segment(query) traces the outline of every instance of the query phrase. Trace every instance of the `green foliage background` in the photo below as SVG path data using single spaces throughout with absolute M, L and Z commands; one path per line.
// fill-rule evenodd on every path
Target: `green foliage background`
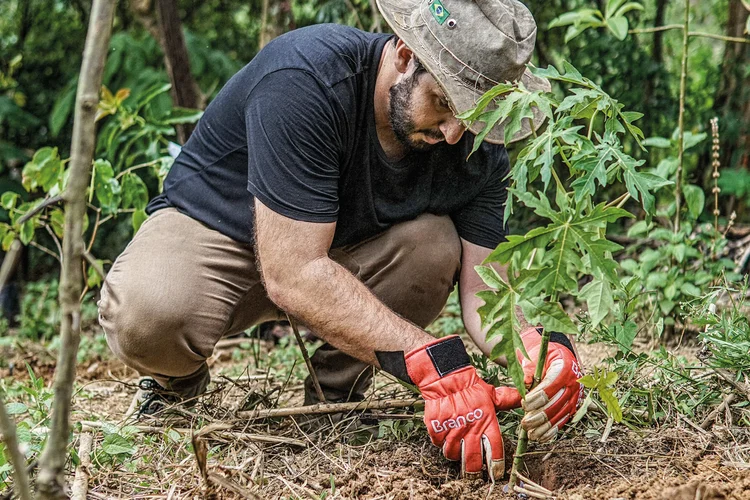
M 30 207 L 39 200 L 43 192 L 27 193 L 21 186 L 22 170 L 35 156 L 55 150 L 63 165 L 69 153 L 73 101 L 90 4 L 85 0 L 7 0 L 0 3 L 0 192 L 18 191 L 18 200 L 5 199 L 4 208 Z M 91 253 L 105 263 L 115 258 L 129 240 L 142 214 L 143 201 L 156 193 L 167 166 L 166 143 L 175 140 L 173 124 L 186 113 L 174 109 L 165 85 L 169 83 L 159 45 L 130 11 L 129 2 L 119 1 L 103 84 L 119 100 L 112 114 L 101 121 L 96 157 L 104 161 L 94 178 L 92 200 L 109 220 L 92 244 Z M 680 62 L 682 36 L 679 30 L 660 33 L 661 47 L 658 51 L 656 34 L 625 35 L 622 18 L 617 29 L 587 29 L 566 42 L 567 28 L 554 20 L 584 8 L 606 12 L 612 0 L 524 0 L 538 22 L 536 66 L 562 68 L 565 60 L 629 110 L 645 113 L 637 122 L 645 134 L 648 151 L 640 148 L 632 136 L 622 138 L 622 150 L 649 171 L 670 179 L 675 168 Z M 180 0 L 179 5 L 193 74 L 209 102 L 227 80 L 258 52 L 262 1 L 210 0 L 199 2 Z M 703 38 L 690 41 L 685 123 L 691 140 L 685 159 L 690 226 L 680 229 L 687 238 L 701 223 L 711 222 L 711 196 L 709 118 L 720 114 L 723 140 L 730 141 L 737 130 L 736 120 L 725 120 L 715 102 L 719 94 L 726 46 L 724 41 Z M 370 29 L 388 26 L 373 16 L 372 0 L 296 0 L 291 3 L 295 26 L 334 21 Z M 739 211 L 738 223 L 747 221 L 745 193 L 750 191 L 750 174 L 734 155 L 723 167 L 720 223 L 725 223 L 731 210 Z M 682 22 L 683 3 L 643 0 L 641 8 L 627 11 L 625 27 L 645 28 Z M 691 8 L 691 30 L 725 34 L 731 0 L 710 2 L 694 2 Z M 672 217 L 674 201 L 668 189 L 660 191 L 655 200 L 655 225 L 640 221 L 634 230 L 624 218 L 612 229 L 635 236 L 650 235 Z M 673 280 L 657 285 L 663 296 L 656 301 L 666 315 L 682 298 L 694 296 L 693 283 L 675 285 Z M 57 263 L 50 256 L 31 247 L 27 279 L 44 279 L 56 271 Z M 704 249 L 691 244 L 689 249 L 662 239 L 682 271 L 696 264 L 691 258 Z M 546 223 L 539 215 L 524 209 L 508 220 L 512 230 Z M 598 186 L 593 195 L 592 203 L 609 202 L 622 192 Z M 54 249 L 54 238 L 37 229 L 35 237 L 41 245 Z M 734 61 L 738 74 L 750 75 L 750 61 Z M 624 207 L 641 218 L 645 215 L 634 198 Z M 644 259 L 638 254 L 631 272 L 636 276 Z M 152 162 L 149 168 L 130 173 L 129 168 Z M 161 89 L 143 108 L 140 103 L 155 90 Z M 660 4 L 665 4 L 662 20 L 656 20 Z M 130 127 L 118 136 L 115 131 L 125 123 Z M 561 98 L 563 86 L 556 84 L 555 93 Z M 565 188 L 576 189 L 564 178 Z M 514 158 L 521 152 L 511 148 Z M 90 224 L 88 238 L 96 224 Z

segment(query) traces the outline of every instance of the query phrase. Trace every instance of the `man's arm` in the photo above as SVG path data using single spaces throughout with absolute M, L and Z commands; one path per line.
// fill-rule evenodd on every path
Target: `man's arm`
M 472 243 L 461 238 L 462 250 L 461 268 L 459 280 L 459 295 L 462 311 L 462 317 L 465 328 L 474 342 L 488 358 L 496 342 L 488 343 L 485 339 L 487 329 L 482 329 L 481 322 L 477 309 L 484 304 L 484 301 L 476 296 L 477 292 L 491 289 L 483 281 L 475 270 L 475 266 L 480 265 L 493 250 Z M 503 279 L 507 280 L 507 266 L 492 264 Z M 519 309 L 517 314 L 522 330 L 530 326 L 524 318 Z M 498 362 L 505 366 L 505 358 L 499 358 Z
M 408 352 L 435 340 L 428 333 L 399 316 L 387 307 L 347 270 L 329 258 L 328 252 L 333 239 L 336 223 L 316 223 L 297 221 L 276 213 L 255 199 L 255 236 L 258 264 L 269 298 L 281 308 L 304 323 L 320 337 L 344 352 L 374 366 L 379 367 L 375 351 L 399 351 Z

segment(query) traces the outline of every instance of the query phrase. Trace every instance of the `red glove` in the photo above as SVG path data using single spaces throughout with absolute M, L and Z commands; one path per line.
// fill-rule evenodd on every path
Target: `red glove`
M 482 473 L 483 453 L 489 475 L 494 479 L 502 478 L 505 469 L 503 442 L 496 416 L 496 410 L 506 410 L 519 407 L 521 402 L 519 393 L 514 389 L 507 387 L 496 388 L 481 380 L 471 362 L 463 344 L 457 336 L 450 336 L 430 343 L 404 355 L 408 375 L 419 388 L 425 401 L 424 421 L 433 444 L 441 446 L 445 457 L 450 460 L 461 460 L 461 473 Z
M 521 422 L 522 427 L 528 431 L 529 439 L 547 442 L 554 438 L 558 431 L 575 413 L 583 397 L 584 387 L 576 381 L 583 376 L 569 340 L 564 335 L 552 333 L 541 382 L 526 395 L 523 404 L 526 414 Z M 527 387 L 531 385 L 536 369 L 537 360 L 541 344 L 541 328 L 530 327 L 521 332 L 521 337 L 530 359 L 524 358 L 519 349 L 518 355 L 523 367 Z

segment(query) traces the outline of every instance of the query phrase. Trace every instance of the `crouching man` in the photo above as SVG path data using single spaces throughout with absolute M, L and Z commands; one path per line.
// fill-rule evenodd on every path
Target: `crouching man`
M 274 40 L 228 82 L 208 108 L 165 181 L 164 192 L 149 203 L 150 216 L 112 268 L 101 291 L 100 320 L 111 348 L 125 363 L 153 379 L 153 393 L 188 399 L 204 392 L 210 378 L 206 362 L 220 338 L 289 313 L 327 342 L 311 358 L 328 401 L 361 400 L 377 367 L 418 386 L 426 402 L 425 419 L 430 437 L 449 459 L 461 461 L 464 472 L 479 473 L 486 462 L 490 475 L 503 475 L 503 444 L 495 412 L 521 406 L 515 389 L 492 387 L 478 377 L 458 336 L 436 340 L 423 329 L 438 316 L 457 280 L 466 329 L 485 355 L 491 351 L 481 330 L 476 292 L 485 288 L 474 269 L 504 238 L 503 214 L 509 166 L 501 125 L 491 132 L 480 149 L 469 157 L 474 137 L 455 116 L 473 106 L 481 94 L 499 82 L 522 81 L 528 89 L 548 89 L 550 84 L 525 70 L 534 48 L 536 25 L 529 11 L 518 0 L 379 0 L 379 8 L 397 36 L 367 33 L 344 26 L 320 25 L 293 31 Z M 574 412 L 579 396 L 576 360 L 564 335 L 549 350 L 546 379 L 527 397 L 524 424 L 536 439 L 551 439 Z M 541 339 L 537 329 L 528 327 L 522 337 L 533 360 Z M 317 402 L 309 379 L 306 384 L 306 403 Z M 528 122 L 515 140 L 531 134 Z M 526 361 L 524 369 L 533 374 L 535 363 Z M 143 411 L 153 411 L 151 397 Z

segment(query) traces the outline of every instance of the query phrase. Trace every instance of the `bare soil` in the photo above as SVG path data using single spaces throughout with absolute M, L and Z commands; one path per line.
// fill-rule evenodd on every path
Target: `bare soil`
M 341 422 L 323 421 L 321 427 L 311 431 L 303 418 L 244 422 L 233 413 L 253 402 L 267 400 L 279 406 L 301 405 L 301 381 L 282 379 L 278 373 L 256 372 L 247 349 L 236 347 L 215 357 L 212 368 L 215 377 L 209 394 L 191 410 L 178 410 L 179 415 L 165 423 L 178 432 L 151 430 L 132 437 L 139 451 L 125 462 L 107 462 L 100 453 L 103 435 L 96 430 L 89 498 L 265 498 L 453 499 L 519 498 L 503 490 L 506 482 L 490 483 L 485 479 L 460 479 L 458 465 L 448 461 L 430 443 L 420 421 L 403 409 L 388 417 L 395 427 L 380 439 L 368 440 L 369 432 L 352 427 L 358 416 L 349 416 Z M 525 474 L 563 499 L 664 499 L 675 500 L 750 499 L 750 429 L 727 423 L 721 415 L 708 431 L 698 431 L 695 424 L 673 414 L 659 427 L 635 430 L 616 424 L 605 442 L 600 441 L 601 432 L 588 434 L 583 422 L 570 427 L 552 444 L 530 447 Z M 78 369 L 78 391 L 74 400 L 73 420 L 120 423 L 136 389 L 137 374 L 112 358 L 89 360 Z M 55 359 L 42 348 L 26 347 L 5 353 L 13 369 L 0 369 L 0 377 L 27 378 L 24 361 L 49 382 Z M 231 431 L 207 434 L 205 477 L 196 461 L 189 429 L 231 423 Z M 611 352 L 600 346 L 578 345 L 585 365 L 590 367 Z M 379 374 L 375 397 L 408 396 Z M 506 470 L 510 469 L 516 438 L 512 432 L 505 434 Z M 289 442 L 271 443 L 258 441 L 258 434 Z M 164 420 L 141 420 L 138 425 L 161 426 Z M 245 368 L 244 377 L 221 378 L 220 373 L 237 373 Z M 76 428 L 73 446 L 77 446 L 81 428 Z M 514 416 L 500 422 L 512 428 Z M 693 348 L 687 347 L 683 354 L 691 355 Z M 263 344 L 264 354 L 272 344 Z

